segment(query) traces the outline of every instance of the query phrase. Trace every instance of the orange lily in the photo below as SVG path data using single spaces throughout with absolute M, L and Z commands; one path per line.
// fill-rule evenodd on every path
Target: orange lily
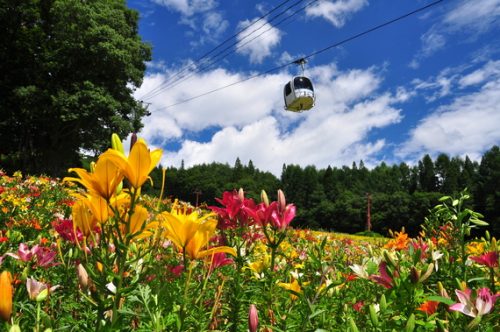
M 0 275 L 0 318 L 5 321 L 9 320 L 12 313 L 12 296 L 13 292 L 12 283 L 12 277 L 9 271 L 3 271 Z
M 113 196 L 117 187 L 123 179 L 123 176 L 115 164 L 101 155 L 96 164 L 93 172 L 89 172 L 82 168 L 70 168 L 68 172 L 75 172 L 80 178 L 68 177 L 64 178 L 64 181 L 70 181 L 82 184 L 89 192 L 102 197 L 107 200 Z
M 143 141 L 139 140 L 133 146 L 128 158 L 122 153 L 113 149 L 109 149 L 100 157 L 115 164 L 129 181 L 131 186 L 136 189 L 140 188 L 149 177 L 149 173 L 154 169 L 160 160 L 162 155 L 162 150 L 158 149 L 151 151 Z
M 234 248 L 223 246 L 202 250 L 202 248 L 206 247 L 210 239 L 215 233 L 217 224 L 217 220 L 212 218 L 216 215 L 212 213 L 200 217 L 196 210 L 188 214 L 186 208 L 182 209 L 178 209 L 175 202 L 171 212 L 163 212 L 159 217 L 164 220 L 163 225 L 167 231 L 166 236 L 180 249 L 186 252 L 191 259 L 197 259 L 220 252 L 224 252 L 236 256 L 236 252 Z

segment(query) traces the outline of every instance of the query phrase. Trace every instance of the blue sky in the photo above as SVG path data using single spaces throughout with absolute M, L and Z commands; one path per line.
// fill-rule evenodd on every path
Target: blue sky
M 390 164 L 402 162 L 413 164 L 427 154 L 434 157 L 443 152 L 453 156 L 468 156 L 478 161 L 483 152 L 500 143 L 500 0 L 446 0 L 424 11 L 310 58 L 305 73 L 314 83 L 317 97 L 316 105 L 311 111 L 298 114 L 284 111 L 282 90 L 285 83 L 300 71 L 297 66 L 289 66 L 263 74 L 301 57 L 307 56 L 354 35 L 428 4 L 434 1 L 358 0 L 319 0 L 289 1 L 253 25 L 256 20 L 280 4 L 285 0 L 252 1 L 248 0 L 129 0 L 128 5 L 140 12 L 140 35 L 153 46 L 153 59 L 149 64 L 143 84 L 135 92 L 135 97 L 148 103 L 152 115 L 144 119 L 145 126 L 139 134 L 152 144 L 164 149 L 163 166 L 180 166 L 182 159 L 186 167 L 215 161 L 233 165 L 238 156 L 244 164 L 250 160 L 260 169 L 279 175 L 283 164 L 314 165 L 319 168 L 348 165 L 361 160 L 370 168 L 384 161 Z M 210 56 L 233 44 L 229 56 L 202 63 L 201 57 L 235 34 L 226 44 L 212 52 Z M 246 81 L 185 103 L 183 101 L 242 80 Z

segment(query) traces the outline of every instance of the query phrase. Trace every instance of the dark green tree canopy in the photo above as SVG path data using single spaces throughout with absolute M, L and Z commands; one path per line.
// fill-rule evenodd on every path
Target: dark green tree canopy
M 44 173 L 52 175 L 63 175 L 67 167 L 78 163 L 80 150 L 99 151 L 106 147 L 111 133 L 115 132 L 123 136 L 141 127 L 140 119 L 148 112 L 132 96 L 132 90 L 141 84 L 145 69 L 145 61 L 151 60 L 151 47 L 144 43 L 138 34 L 138 13 L 127 8 L 125 0 L 89 1 L 71 0 L 0 0 L 0 20 L 2 27 L 0 38 L 0 147 L 0 167 L 10 171 L 20 169 L 29 173 Z

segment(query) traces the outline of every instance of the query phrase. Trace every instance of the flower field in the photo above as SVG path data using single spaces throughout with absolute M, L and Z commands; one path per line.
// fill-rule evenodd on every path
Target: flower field
M 411 238 L 402 230 L 393 233 L 390 239 L 376 238 L 294 229 L 295 206 L 279 190 L 273 202 L 263 191 L 259 202 L 246 198 L 244 191 L 225 192 L 216 205 L 200 208 L 181 202 L 143 195 L 140 189 L 162 156 L 162 150 L 150 150 L 144 141 L 138 139 L 127 156 L 118 137 L 113 137 L 113 147 L 101 155 L 90 170 L 73 168 L 64 180 L 0 173 L 0 327 L 6 331 L 364 331 L 500 331 L 500 314 L 496 300 L 500 296 L 499 251 L 497 241 L 486 232 L 479 238 L 471 238 L 471 229 L 486 225 L 479 214 L 466 208 L 467 193 L 455 197 L 443 197 L 425 220 L 419 237 Z M 168 186 L 168 173 L 164 183 Z

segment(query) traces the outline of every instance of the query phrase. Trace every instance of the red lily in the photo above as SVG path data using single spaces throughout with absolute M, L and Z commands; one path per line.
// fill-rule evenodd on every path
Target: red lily
M 480 256 L 473 256 L 469 257 L 470 259 L 479 264 L 484 265 L 490 268 L 498 267 L 499 265 L 499 256 L 497 251 L 491 251 L 493 252 L 488 252 Z
M 380 275 L 371 275 L 369 278 L 384 287 L 388 289 L 392 288 L 393 286 L 393 280 L 390 276 L 387 271 L 387 263 L 385 262 L 381 262 L 379 266 L 379 271 Z
M 216 197 L 216 201 L 220 203 L 224 207 L 209 206 L 209 209 L 218 214 L 219 218 L 218 228 L 223 229 L 232 229 L 241 226 L 250 226 L 252 221 L 248 212 L 248 209 L 255 209 L 255 204 L 252 199 L 248 199 L 244 198 L 243 191 L 240 189 L 239 193 L 235 190 L 232 192 L 227 191 L 223 193 L 222 199 Z

